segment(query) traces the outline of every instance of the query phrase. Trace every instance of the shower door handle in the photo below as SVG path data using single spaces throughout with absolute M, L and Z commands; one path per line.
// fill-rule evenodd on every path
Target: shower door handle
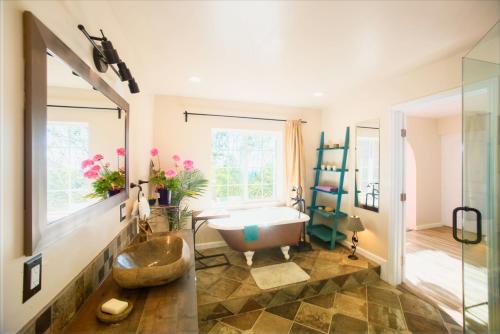
M 453 237 L 456 241 L 467 244 L 477 244 L 481 242 L 482 238 L 482 216 L 480 211 L 474 208 L 464 207 L 458 207 L 453 210 Z M 458 236 L 458 225 L 457 217 L 459 211 L 463 211 L 467 212 L 471 211 L 476 214 L 476 240 L 460 239 Z

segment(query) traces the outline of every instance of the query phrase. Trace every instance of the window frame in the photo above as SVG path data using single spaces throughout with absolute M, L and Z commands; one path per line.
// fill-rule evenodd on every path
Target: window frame
M 285 184 L 284 157 L 284 149 L 283 145 L 284 139 L 283 131 L 275 130 L 260 130 L 233 128 L 211 128 L 210 158 L 211 164 L 210 170 L 211 180 L 210 189 L 212 194 L 211 198 L 215 206 L 219 208 L 235 209 L 268 206 L 277 206 L 284 205 Z M 243 199 L 235 201 L 219 201 L 216 196 L 216 183 L 215 172 L 216 168 L 214 164 L 213 156 L 214 134 L 217 132 L 233 132 L 245 134 L 247 136 L 251 134 L 273 135 L 276 140 L 276 147 L 274 157 L 275 166 L 274 167 L 274 194 L 273 198 L 259 199 L 249 199 L 248 194 L 248 175 L 247 158 L 243 162 L 243 167 L 239 167 L 243 170 Z M 248 153 L 242 156 L 247 157 Z

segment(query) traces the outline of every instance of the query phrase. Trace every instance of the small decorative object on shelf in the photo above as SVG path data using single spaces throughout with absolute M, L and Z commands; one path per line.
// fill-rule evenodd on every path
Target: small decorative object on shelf
M 148 197 L 148 202 L 150 206 L 154 206 L 156 204 L 157 198 L 155 197 L 152 196 Z
M 348 257 L 348 258 L 353 260 L 357 260 L 358 258 L 355 254 L 358 242 L 357 232 L 359 232 L 365 230 L 365 229 L 361 221 L 360 217 L 356 216 L 350 216 L 348 220 L 347 229 L 348 230 L 352 232 L 353 232 L 352 239 L 352 244 L 351 248 L 352 252 Z
M 116 150 L 118 163 L 117 170 L 111 169 L 111 164 L 108 162 L 103 163 L 104 157 L 102 154 L 95 154 L 93 158 L 86 159 L 81 162 L 81 166 L 83 171 L 83 176 L 90 180 L 96 180 L 92 182 L 93 192 L 85 196 L 87 198 L 107 198 L 115 195 L 121 192 L 125 186 L 125 172 L 124 168 L 120 167 L 121 159 L 119 158 L 125 156 L 125 148 L 119 148 Z
M 338 148 L 341 146 L 338 144 L 333 144 L 332 147 L 333 148 L 337 149 Z
M 321 165 L 321 170 L 326 170 L 326 165 L 324 164 Z

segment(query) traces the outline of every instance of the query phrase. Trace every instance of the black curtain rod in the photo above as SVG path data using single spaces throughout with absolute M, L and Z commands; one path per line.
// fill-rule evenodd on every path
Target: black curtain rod
M 106 110 L 121 111 L 121 108 L 117 107 L 113 108 L 109 107 L 98 107 L 80 106 L 62 105 L 49 105 L 48 103 L 47 107 L 67 108 L 82 109 L 87 109 Z
M 355 126 L 358 128 L 372 129 L 376 129 L 379 130 L 381 129 L 377 127 L 373 127 L 361 126 Z
M 194 113 L 191 113 L 186 111 L 184 112 L 185 122 L 188 122 L 188 116 L 191 115 L 199 116 L 220 117 L 230 118 L 247 119 L 257 120 L 274 121 L 284 122 L 288 121 L 284 119 L 262 118 L 256 117 L 236 116 L 232 115 L 212 114 Z M 308 122 L 306 121 L 302 121 L 300 122 L 304 124 Z

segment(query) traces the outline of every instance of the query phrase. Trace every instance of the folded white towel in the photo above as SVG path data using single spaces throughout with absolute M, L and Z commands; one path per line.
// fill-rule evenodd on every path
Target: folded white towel
M 126 310 L 128 306 L 128 302 L 119 300 L 114 298 L 112 298 L 103 304 L 101 307 L 102 312 L 103 312 L 114 315 L 120 314 Z

